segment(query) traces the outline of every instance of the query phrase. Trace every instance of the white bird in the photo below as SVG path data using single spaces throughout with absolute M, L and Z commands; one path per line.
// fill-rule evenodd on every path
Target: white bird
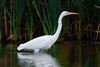
M 18 51 L 26 49 L 30 50 L 34 50 L 35 53 L 40 51 L 41 50 L 49 50 L 47 49 L 51 48 L 51 46 L 55 43 L 59 36 L 62 28 L 62 18 L 65 16 L 70 15 L 79 14 L 77 13 L 65 11 L 63 11 L 59 17 L 58 22 L 58 26 L 55 34 L 51 35 L 47 35 L 38 37 L 27 42 L 19 45 L 17 48 Z

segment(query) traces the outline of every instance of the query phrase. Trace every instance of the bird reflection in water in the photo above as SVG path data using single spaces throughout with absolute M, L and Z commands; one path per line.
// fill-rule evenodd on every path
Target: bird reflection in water
M 20 52 L 22 53 L 18 53 L 18 59 L 19 67 L 60 67 L 60 66 L 55 58 L 50 55 L 51 54 L 45 53 L 30 53 Z

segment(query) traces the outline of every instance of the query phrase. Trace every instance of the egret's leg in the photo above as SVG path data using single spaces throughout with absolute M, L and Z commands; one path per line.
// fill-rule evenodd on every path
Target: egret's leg
M 40 52 L 45 53 L 47 52 L 47 49 L 41 49 Z
M 35 53 L 37 53 L 41 50 L 39 49 L 34 50 Z

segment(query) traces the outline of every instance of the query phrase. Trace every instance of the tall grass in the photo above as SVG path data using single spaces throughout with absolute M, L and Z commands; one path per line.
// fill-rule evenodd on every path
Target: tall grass
M 0 30 L 2 31 L 6 31 L 4 33 L 8 35 L 6 39 L 7 40 L 11 39 L 12 40 L 16 41 L 22 38 L 24 36 L 21 36 L 22 34 L 20 33 L 24 31 L 22 31 L 23 26 L 22 28 L 23 24 L 22 26 L 23 22 L 25 25 L 25 29 L 28 29 L 26 30 L 28 31 L 24 30 L 27 31 L 22 35 L 27 34 L 27 35 L 25 35 L 26 38 L 27 36 L 28 35 L 28 39 L 32 39 L 32 37 L 33 31 L 32 33 L 33 29 L 33 18 L 34 14 L 33 16 L 33 10 L 34 10 L 32 2 L 34 0 L 28 0 L 30 1 L 26 0 L 8 0 L 10 1 L 6 0 L 8 1 L 2 0 L 0 0 L 0 9 L 1 7 L 0 14 L 0 20 L 2 20 L 0 23 Z M 28 12 L 27 18 L 26 16 L 25 19 L 23 17 L 24 15 L 25 17 Z M 3 28 L 4 25 L 5 28 Z M 26 10 L 27 9 L 29 10 Z
M 80 19 L 78 21 L 74 20 L 75 22 L 74 21 L 73 25 L 78 28 L 74 29 L 76 28 L 72 29 L 76 32 L 76 36 L 80 39 L 85 36 L 83 35 L 85 34 L 86 35 L 84 32 L 84 28 L 86 28 L 89 24 L 96 25 L 97 25 L 100 20 L 99 21 L 99 16 L 100 12 L 99 11 L 95 6 L 95 5 L 100 3 L 99 2 L 98 0 L 93 1 L 91 0 L 86 1 L 84 0 L 67 0 L 63 2 L 66 2 L 66 6 L 63 5 L 65 9 L 65 6 L 67 10 L 77 12 L 79 13 L 79 16 L 76 18 Z M 72 22 L 69 22 L 69 27 L 67 23 L 67 26 L 68 28 L 67 29 L 71 28 L 72 26 L 71 27 Z M 94 37 L 95 36 L 92 36 L 92 40 Z M 88 38 L 87 36 L 86 38 Z
M 63 0 L 65 1 L 57 0 L 52 0 L 40 1 L 38 4 L 36 0 L 28 0 L 30 1 L 26 0 L 21 1 L 19 0 L 13 0 L 15 1 L 10 0 L 8 0 L 12 2 L 11 3 L 5 7 L 5 4 L 6 2 L 9 3 L 8 1 L 3 2 L 3 0 L 1 0 L 0 9 L 1 7 L 0 13 L 3 14 L 4 12 L 5 26 L 4 24 L 5 28 L 5 33 L 7 34 L 8 29 L 6 29 L 7 27 L 7 23 L 8 21 L 7 20 L 9 15 L 10 21 L 10 35 L 13 35 L 14 36 L 14 40 L 16 40 L 20 38 L 21 37 L 20 35 L 21 31 L 20 33 L 22 27 L 21 26 L 22 21 L 23 17 L 21 16 L 25 16 L 24 13 L 26 8 L 28 8 L 28 10 L 26 10 L 28 14 L 25 22 L 27 30 L 27 34 L 29 39 L 32 39 L 32 34 L 33 22 L 33 18 L 34 14 L 33 11 L 36 10 L 37 13 L 41 21 L 41 22 L 43 29 L 44 34 L 54 34 L 56 31 L 58 23 L 56 22 L 58 22 L 58 18 L 62 10 L 66 10 L 70 11 L 79 12 L 80 16 L 79 17 L 80 21 L 77 22 L 75 19 L 73 19 L 75 20 L 69 18 L 66 20 L 68 21 L 64 20 L 63 25 L 63 29 L 61 35 L 61 36 L 63 39 L 66 32 L 72 32 L 70 31 L 70 28 L 74 27 L 73 26 L 73 25 L 77 28 L 74 28 L 75 32 L 76 32 L 76 36 L 80 39 L 82 37 L 81 32 L 85 27 L 92 23 L 93 24 L 94 24 L 98 23 L 99 19 L 99 15 L 98 17 L 99 12 L 95 6 L 96 5 L 98 5 L 97 1 L 93 1 L 93 3 L 91 0 L 87 1 L 83 0 L 74 0 L 76 1 L 70 0 Z M 3 26 L 4 23 L 0 24 Z M 71 21 L 69 20 L 73 20 L 74 21 Z M 42 5 L 41 3 L 42 1 Z M 88 4 L 89 3 L 91 4 Z M 38 6 L 39 5 L 41 6 Z M 34 8 L 35 6 L 35 9 Z M 7 9 L 4 9 L 5 8 Z
M 0 43 L 1 41 L 1 37 L 2 35 L 0 30 L 0 32 Z
M 7 22 L 6 21 L 6 11 L 5 13 L 6 4 L 5 0 L 0 0 L 0 38 L 1 42 L 3 40 L 1 39 L 5 39 L 7 32 L 6 26 L 5 26 Z M 5 34 L 5 32 L 6 32 L 6 33 Z M 5 41 L 6 40 L 4 40 L 4 41 Z
M 33 17 L 34 13 L 33 15 L 33 10 L 35 10 L 36 10 L 38 15 L 41 20 L 41 25 L 42 23 L 43 30 L 45 34 L 54 34 L 57 28 L 57 23 L 59 15 L 60 14 L 62 10 L 66 10 L 70 11 L 79 12 L 80 16 L 79 19 L 82 20 L 77 23 L 71 22 L 70 22 L 69 18 L 66 22 L 64 20 L 63 26 L 63 30 L 61 34 L 62 38 L 68 30 L 70 33 L 70 30 L 69 30 L 72 26 L 71 27 L 71 23 L 76 24 L 75 26 L 78 28 L 74 29 L 77 31 L 75 32 L 80 32 L 81 34 L 81 32 L 84 28 L 90 24 L 96 24 L 100 21 L 99 16 L 100 13 L 98 7 L 100 2 L 99 0 L 91 1 L 92 0 L 87 1 L 83 0 L 74 0 L 76 1 L 70 0 L 63 0 L 65 1 L 57 0 L 51 0 L 39 1 L 43 3 L 44 4 L 39 3 L 35 3 L 38 1 L 34 0 L 34 4 L 32 4 L 33 0 L 22 0 L 24 1 L 17 0 L 11 1 L 13 0 L 0 0 L 0 11 L 1 19 L 3 19 L 0 24 L 2 26 L 0 26 L 1 28 L 4 24 L 5 29 L 4 30 L 7 35 L 9 30 L 7 28 L 8 25 L 6 24 L 10 24 L 10 34 L 14 35 L 14 40 L 17 40 L 20 36 L 21 23 L 22 19 L 23 19 L 22 14 L 24 14 L 24 11 L 27 5 L 28 11 L 27 9 L 28 14 L 27 21 L 27 32 L 29 39 L 32 39 L 32 33 Z M 41 5 L 41 9 L 40 6 L 37 6 L 40 4 Z M 98 5 L 98 6 L 94 6 L 97 5 Z M 4 22 L 6 23 L 1 23 Z M 80 36 L 79 39 L 81 36 L 80 34 Z M 9 22 L 8 20 L 9 18 Z M 35 9 L 34 8 L 35 6 Z
M 27 0 L 28 10 L 29 13 L 27 14 L 29 14 L 27 20 L 26 25 L 27 23 L 27 34 L 29 39 L 32 39 L 33 29 L 33 9 L 32 0 Z
M 3 11 L 4 17 L 4 24 L 5 28 L 4 26 L 6 37 L 7 35 L 7 19 L 6 15 L 7 11 L 6 9 L 6 5 L 4 5 L 4 13 Z M 5 0 L 4 1 L 5 3 Z
M 36 10 L 41 21 L 44 33 L 45 34 L 54 34 L 57 28 L 57 25 L 58 17 L 60 13 L 60 0 L 48 0 L 48 3 L 43 3 L 45 4 L 41 5 L 41 9 L 42 9 L 40 13 L 37 8 L 37 4 L 34 3 L 35 7 Z
M 13 30 L 14 40 L 17 40 L 19 38 L 20 34 L 21 22 L 22 15 L 25 7 L 25 0 L 16 0 L 16 6 L 15 13 L 13 12 L 14 13 L 13 16 L 13 22 L 12 20 L 13 26 Z

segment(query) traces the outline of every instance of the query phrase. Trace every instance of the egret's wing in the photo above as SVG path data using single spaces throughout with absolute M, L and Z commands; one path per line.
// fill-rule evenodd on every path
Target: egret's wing
M 34 48 L 35 49 L 36 48 L 40 48 L 44 47 L 49 44 L 52 36 L 51 35 L 48 35 L 44 36 L 38 37 L 29 41 L 25 43 L 27 45 L 26 48 L 29 49 L 27 48 L 32 49 Z

